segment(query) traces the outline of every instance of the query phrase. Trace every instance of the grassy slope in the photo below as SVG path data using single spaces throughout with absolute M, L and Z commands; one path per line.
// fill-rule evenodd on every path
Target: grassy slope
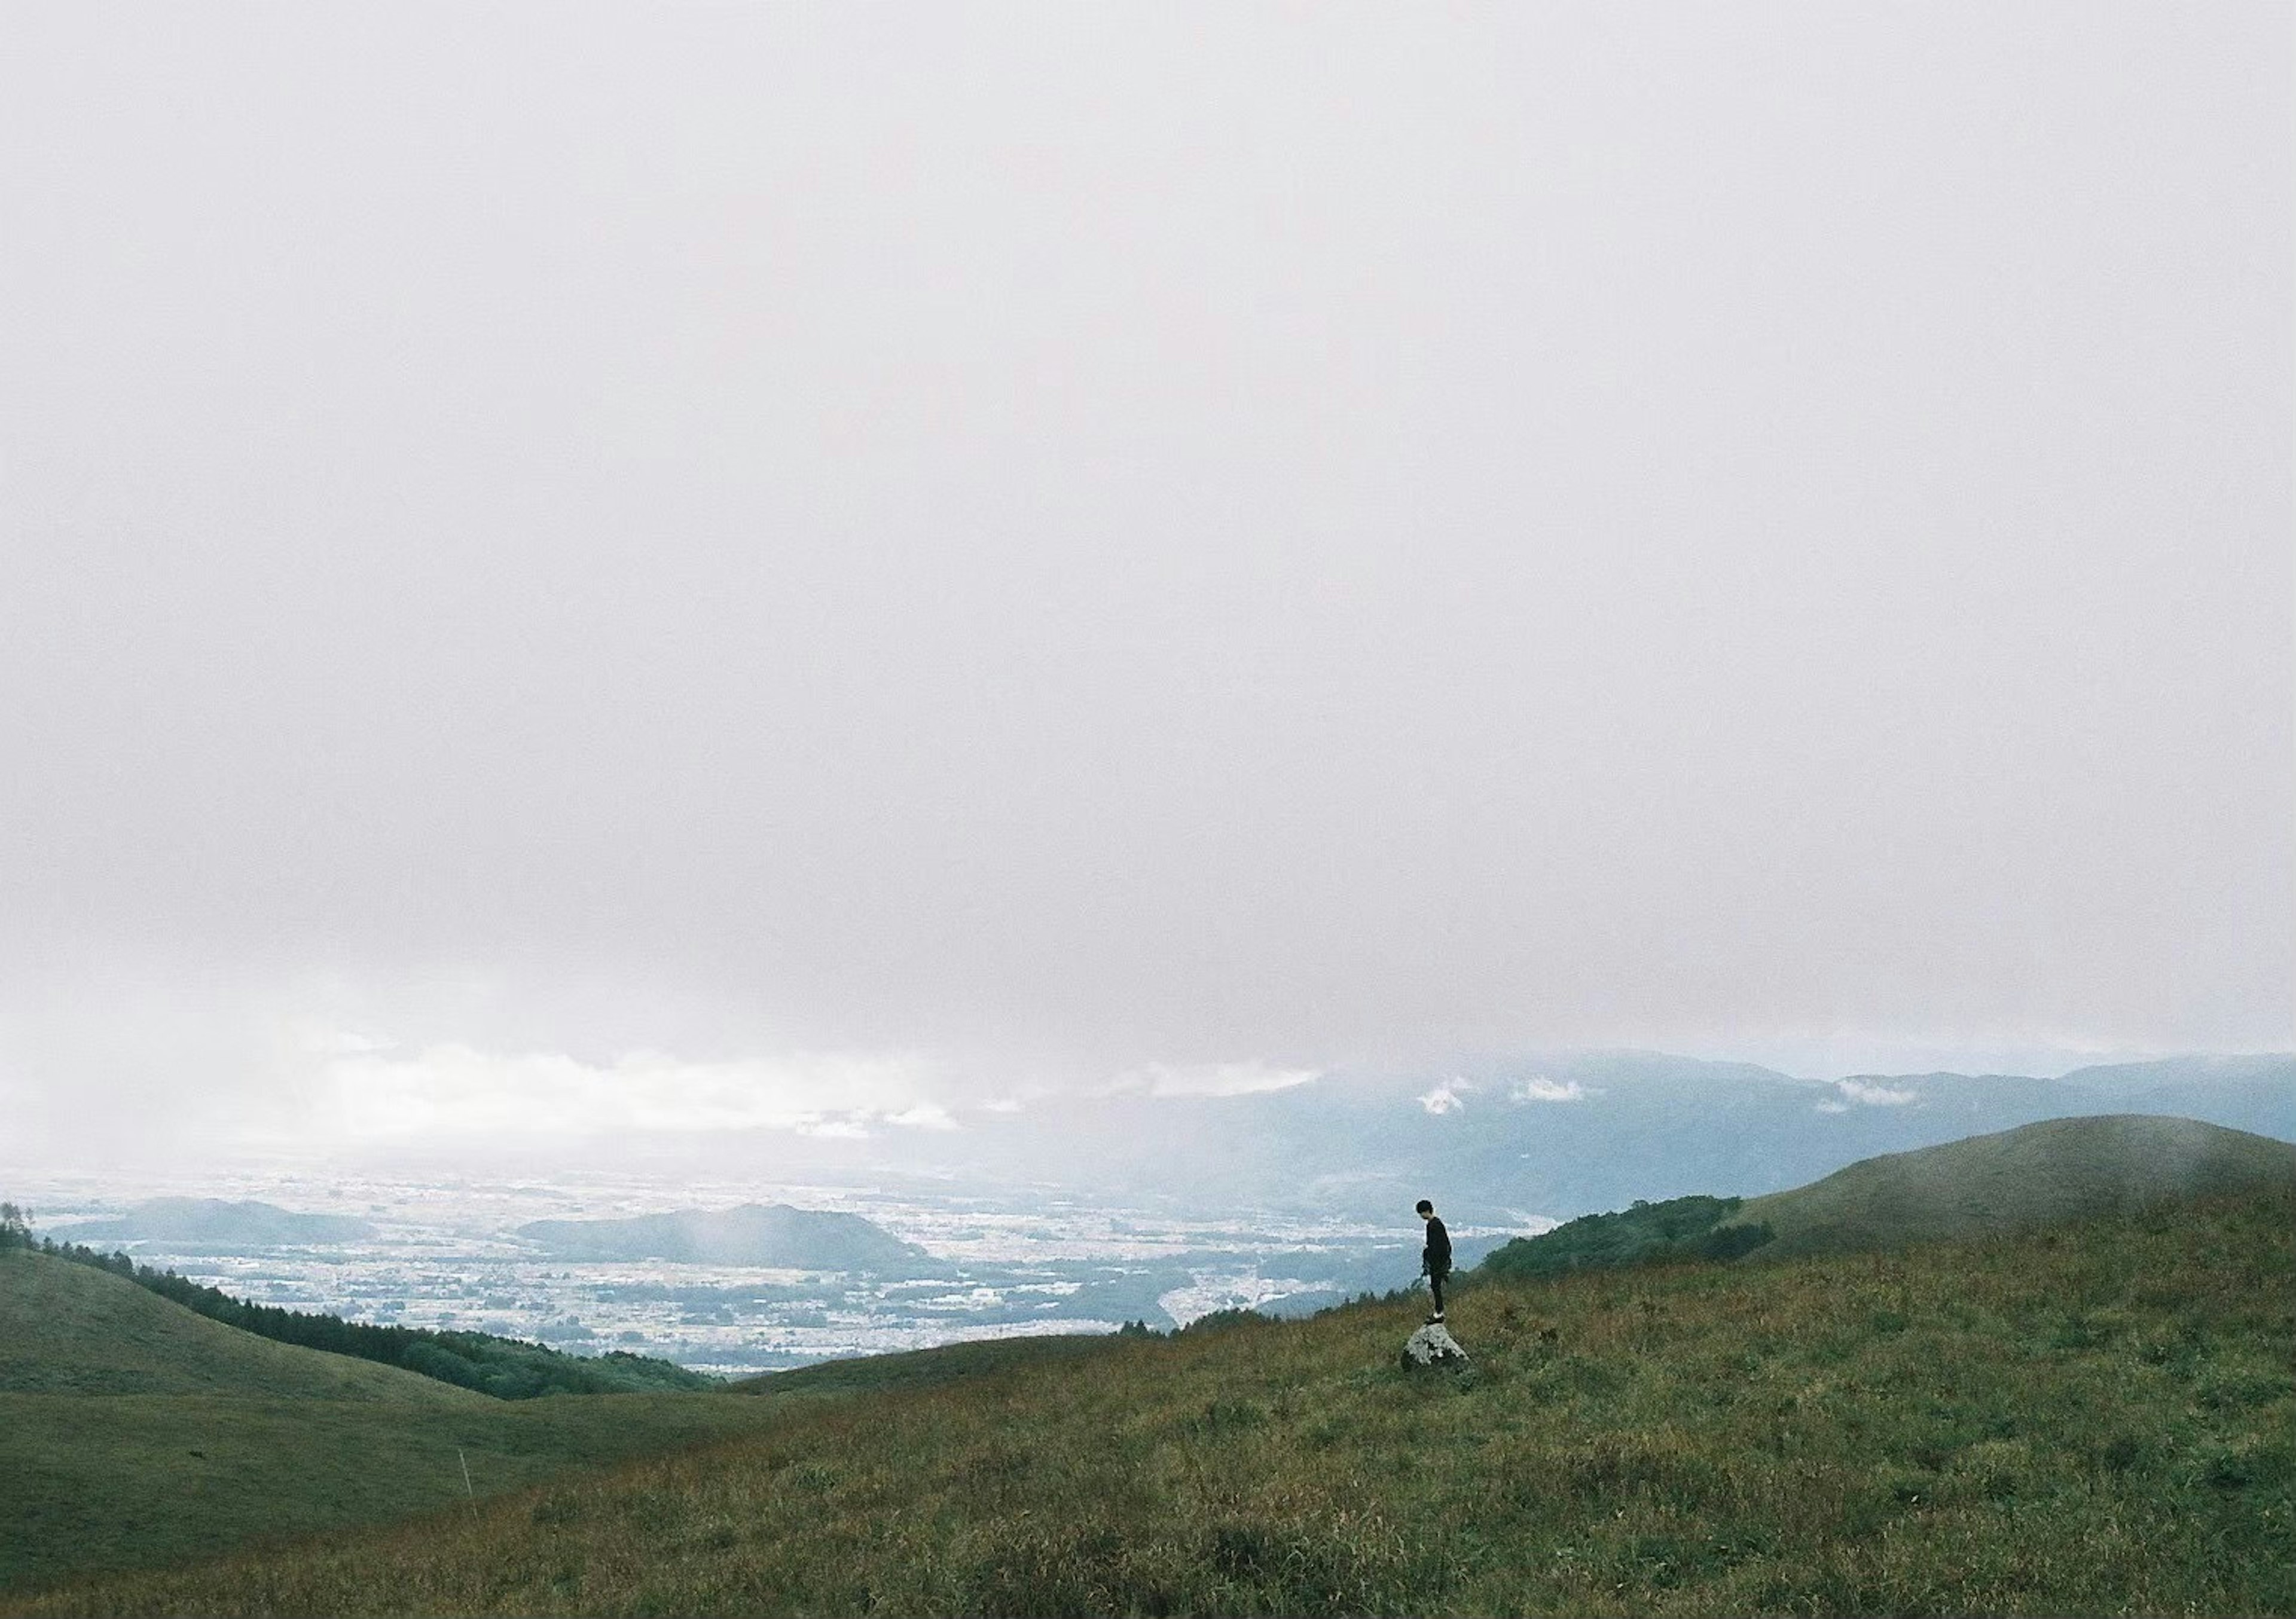
M 1808 1186 L 1748 1200 L 1726 1224 L 1771 1224 L 1776 1240 L 1752 1254 L 1750 1263 L 1799 1254 L 1866 1250 L 2029 1228 L 2191 1198 L 2197 1190 L 2296 1190 L 2296 1145 L 2186 1119 L 2138 1116 L 2108 1116 L 2052 1120 L 1935 1147 L 1864 1160 Z
M 396 1368 L 270 1342 L 198 1315 L 119 1277 L 37 1253 L 0 1250 L 0 1391 L 14 1394 L 257 1394 L 271 1397 L 381 1400 L 464 1405 L 485 1397 Z
M 925 1350 L 827 1361 L 806 1367 L 750 1378 L 731 1386 L 731 1392 L 755 1395 L 827 1394 L 939 1386 L 993 1373 L 1057 1362 L 1105 1352 L 1109 1342 L 1104 1335 L 1042 1335 L 971 1341 Z
M 224 1551 L 258 1540 L 403 1517 L 462 1499 L 463 1451 L 476 1492 L 486 1494 L 533 1484 L 572 1467 L 611 1461 L 758 1428 L 774 1415 L 769 1403 L 708 1395 L 573 1396 L 512 1404 L 398 1370 L 270 1342 L 205 1319 L 107 1273 L 22 1251 L 0 1253 L 0 1590 L 20 1590 L 95 1570 L 150 1566 Z
M 1013 1367 L 960 1384 L 726 1404 L 781 1411 L 774 1430 L 710 1450 L 550 1484 L 457 1515 L 39 1598 L 26 1612 L 2296 1612 L 2296 1198 L 2256 1193 L 2243 1199 L 1887 1255 L 1580 1274 L 1549 1282 L 1486 1285 L 1462 1295 L 1454 1326 L 1479 1359 L 1472 1374 L 1405 1374 L 1395 1359 L 1414 1312 L 1393 1304 L 1171 1340 L 1109 1340 L 1102 1353 Z

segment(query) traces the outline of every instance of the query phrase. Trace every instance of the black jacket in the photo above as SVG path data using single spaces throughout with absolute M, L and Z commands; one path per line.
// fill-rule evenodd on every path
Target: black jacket
M 1423 1252 L 1423 1263 L 1425 1274 L 1435 1275 L 1447 1273 L 1452 1267 L 1451 1246 L 1447 1231 L 1440 1217 L 1430 1217 L 1426 1222 L 1426 1243 Z

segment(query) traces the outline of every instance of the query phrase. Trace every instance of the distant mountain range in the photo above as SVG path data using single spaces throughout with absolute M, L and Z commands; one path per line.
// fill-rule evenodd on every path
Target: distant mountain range
M 744 1205 L 722 1211 L 690 1210 L 615 1219 L 537 1221 L 518 1227 L 518 1234 L 545 1248 L 555 1258 L 581 1262 L 652 1260 L 890 1275 L 912 1274 L 932 1263 L 923 1248 L 898 1239 L 860 1215 L 798 1209 L 786 1206 Z
M 261 1201 L 167 1197 L 141 1201 L 120 1215 L 54 1226 L 50 1233 L 61 1239 L 81 1244 L 127 1242 L 158 1244 L 178 1251 L 229 1250 L 349 1242 L 374 1235 L 375 1228 L 366 1221 L 350 1216 L 293 1212 Z
M 2185 1117 L 2285 1141 L 2296 1140 L 2296 1056 L 2189 1057 L 2087 1067 L 2057 1077 L 1943 1073 L 1806 1080 L 1758 1066 L 1632 1051 L 1471 1059 L 1414 1070 L 1342 1069 L 1286 1089 L 1229 1097 L 1164 1097 L 1140 1091 L 1037 1100 L 1019 1109 L 966 1109 L 953 1130 L 890 1132 L 863 1140 L 740 1140 L 745 1167 L 769 1150 L 776 1174 L 914 1173 L 933 1188 L 1069 1193 L 1249 1221 L 1253 1209 L 1415 1227 L 1408 1211 L 1419 1197 L 1433 1198 L 1456 1230 L 1511 1228 L 1695 1193 L 1756 1197 L 1804 1185 L 1855 1162 L 2055 1118 L 2117 1114 Z M 922 1252 L 858 1217 L 751 1205 L 731 1210 L 532 1222 L 519 1232 L 561 1259 L 656 1259 L 913 1276 L 928 1263 Z M 74 1242 L 144 1241 L 189 1252 L 350 1241 L 373 1233 L 364 1220 L 294 1213 L 256 1202 L 154 1198 L 119 1216 L 53 1230 Z
M 1754 1196 L 1803 1184 L 1858 1160 L 2060 1117 L 2107 1114 L 2177 1116 L 2285 1141 L 2296 1138 L 2296 1056 L 2198 1057 L 2091 1067 L 2054 1078 L 1942 1073 L 1808 1081 L 1759 1067 L 1637 1052 L 1597 1052 L 1473 1061 L 1418 1073 L 1343 1071 L 1289 1089 L 1228 1098 L 1158 1098 L 1138 1093 L 1039 1103 L 1020 1113 L 972 1115 L 930 1144 L 948 1171 L 987 1178 L 1021 1176 L 1149 1198 L 1178 1198 L 1218 1207 L 1312 1208 L 1387 1219 L 1425 1195 L 1456 1224 L 1494 1225 L 1621 1207 L 1632 1200 L 1708 1192 Z

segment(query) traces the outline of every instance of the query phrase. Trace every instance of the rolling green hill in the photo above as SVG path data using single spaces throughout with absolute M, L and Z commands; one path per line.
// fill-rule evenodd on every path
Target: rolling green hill
M 0 1250 L 0 1594 L 94 1572 L 167 1564 L 265 1541 L 400 1517 L 464 1500 L 465 1492 L 488 1496 L 583 1467 L 673 1449 L 769 1425 L 782 1402 L 706 1394 L 576 1395 L 508 1403 L 391 1367 L 270 1341 L 209 1320 L 108 1272 L 35 1252 Z
M 2292 1613 L 2296 1600 L 2296 1197 L 2272 1190 L 2016 1234 L 1751 1266 L 1691 1263 L 1488 1282 L 1457 1301 L 1452 1323 L 1477 1359 L 1468 1373 L 1407 1374 L 1396 1357 L 1418 1309 L 1399 1300 L 1197 1335 L 1104 1339 L 1095 1351 L 984 1359 L 955 1382 L 916 1375 L 793 1399 L 683 1398 L 775 1413 L 761 1431 L 687 1454 L 560 1480 L 463 1511 L 32 1597 L 11 1611 L 54 1615 L 276 1613 L 1332 1614 L 1357 1613 Z
M 239 1394 L 272 1398 L 317 1398 L 467 1404 L 485 1398 L 406 1370 L 271 1342 L 202 1317 L 117 1276 L 34 1251 L 0 1248 L 0 1392 L 17 1394 Z
M 1513 1239 L 1488 1255 L 1476 1274 L 1527 1279 L 1575 1271 L 1698 1259 L 1759 1262 L 1806 1254 L 1885 1250 L 1921 1242 L 2029 1230 L 2061 1222 L 2216 1195 L 2296 1187 L 2296 1145 L 2188 1119 L 2124 1115 L 2051 1120 L 1942 1145 L 1866 1159 L 1802 1188 L 1751 1198 L 1691 1196 L 1581 1217 L 1536 1237 Z
M 488 1334 L 373 1323 L 258 1304 L 166 1271 L 137 1263 L 126 1252 L 102 1253 L 84 1245 L 35 1239 L 25 1214 L 12 1203 L 0 1202 L 0 1256 L 17 1250 L 114 1276 L 221 1325 L 297 1348 L 372 1361 L 499 1398 L 525 1399 L 560 1394 L 645 1394 L 699 1391 L 718 1386 L 719 1380 L 669 1361 L 615 1350 L 598 1356 L 570 1355 L 545 1345 Z M 49 1358 L 45 1375 L 71 1375 L 71 1368 Z
M 1993 1232 L 2016 1231 L 2209 1195 L 2296 1187 L 2296 1145 L 2189 1119 L 2121 1115 L 2051 1120 L 1930 1148 L 1863 1160 L 1808 1186 L 1746 1200 L 1721 1227 L 1769 1225 L 1775 1239 L 1753 1252 L 1757 1259 L 1830 1251 L 1858 1251 Z

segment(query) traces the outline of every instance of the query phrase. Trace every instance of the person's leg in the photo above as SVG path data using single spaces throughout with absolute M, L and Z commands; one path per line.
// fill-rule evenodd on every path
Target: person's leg
M 1439 1318 L 1445 1314 L 1444 1289 L 1447 1273 L 1439 1271 L 1431 1273 L 1430 1280 L 1435 1315 Z

